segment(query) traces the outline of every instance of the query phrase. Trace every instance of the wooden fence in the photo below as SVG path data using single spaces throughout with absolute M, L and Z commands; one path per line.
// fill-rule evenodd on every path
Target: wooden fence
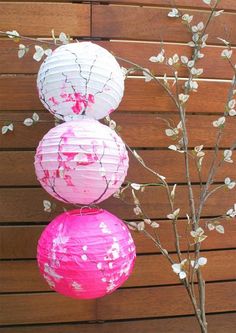
M 53 216 L 43 212 L 42 201 L 49 197 L 36 180 L 33 167 L 34 150 L 43 134 L 54 125 L 51 115 L 43 109 L 36 92 L 36 75 L 39 65 L 28 55 L 22 60 L 17 59 L 17 45 L 5 38 L 0 38 L 0 126 L 4 125 L 5 121 L 12 120 L 15 125 L 14 132 L 0 137 L 0 259 L 0 307 L 0 333 L 72 333 L 76 332 L 91 333 L 125 332 L 136 333 L 194 333 L 198 332 L 192 309 L 184 290 L 166 262 L 151 242 L 139 234 L 134 234 L 138 255 L 135 270 L 125 285 L 113 294 L 102 299 L 87 301 L 72 300 L 52 292 L 39 275 L 35 260 L 37 240 L 46 224 L 61 211 L 62 205 L 58 204 L 57 210 Z M 24 35 L 36 37 L 50 37 L 51 28 L 58 34 L 63 31 L 79 39 L 92 40 L 116 54 L 150 68 L 157 75 L 172 75 L 169 69 L 151 63 L 147 60 L 160 50 L 160 41 L 165 40 L 167 55 L 176 53 L 190 55 L 190 48 L 185 45 L 189 40 L 189 35 L 181 24 L 166 17 L 173 1 L 159 0 L 143 0 L 89 1 L 83 4 L 76 1 L 51 1 L 36 2 L 0 2 L 0 30 L 16 30 Z M 179 183 L 176 206 L 180 207 L 184 218 L 187 207 L 187 191 L 183 168 L 183 156 L 167 150 L 170 141 L 164 134 L 165 124 L 158 119 L 157 115 L 177 120 L 176 110 L 166 94 L 153 83 L 145 83 L 141 77 L 130 77 L 126 82 L 125 96 L 114 118 L 122 128 L 121 134 L 127 143 L 136 149 L 148 164 L 167 176 L 169 182 Z M 190 146 L 202 144 L 208 149 L 203 172 L 203 181 L 209 168 L 215 136 L 212 122 L 223 112 L 232 73 L 220 56 L 222 48 L 217 37 L 229 38 L 236 46 L 236 0 L 222 0 L 219 9 L 225 9 L 225 14 L 213 21 L 209 29 L 211 35 L 201 63 L 205 70 L 198 94 L 193 94 L 188 107 L 188 127 L 190 131 Z M 215 232 L 203 244 L 204 255 L 208 258 L 208 264 L 204 270 L 207 286 L 207 310 L 210 333 L 234 333 L 236 328 L 236 223 L 226 222 L 224 235 Z M 160 237 L 168 251 L 174 251 L 170 222 L 164 219 L 169 211 L 164 191 L 149 189 L 143 196 L 144 207 L 151 217 L 160 219 Z M 235 201 L 235 192 L 224 191 L 213 196 L 203 214 L 205 217 L 219 214 L 232 206 Z M 205 21 L 210 10 L 201 0 L 175 0 L 176 5 L 188 13 L 192 13 L 197 21 Z M 131 208 L 113 198 L 107 200 L 103 206 L 120 217 L 130 220 L 135 218 Z M 154 180 L 132 158 L 128 179 L 138 182 Z M 222 148 L 229 147 L 236 137 L 236 119 L 226 129 L 227 134 L 223 139 Z M 222 182 L 226 175 L 236 179 L 235 164 L 227 164 L 217 175 L 216 182 Z M 21 121 L 37 111 L 42 121 L 33 129 L 24 126 Z M 198 178 L 194 165 L 190 165 L 195 189 L 198 193 Z M 178 221 L 181 236 L 185 234 L 184 219 Z M 188 249 L 186 243 L 181 240 L 182 250 Z M 187 77 L 184 68 L 180 73 L 181 77 Z

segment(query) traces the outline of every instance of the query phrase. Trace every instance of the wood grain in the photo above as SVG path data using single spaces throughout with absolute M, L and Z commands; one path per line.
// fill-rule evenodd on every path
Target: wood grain
M 0 229 L 0 259 L 32 259 L 36 257 L 37 242 L 45 226 L 40 225 L 30 226 L 25 225 L 21 226 L 2 226 Z M 230 249 L 235 248 L 236 240 L 236 220 L 222 222 L 225 229 L 225 234 L 220 234 L 214 231 L 210 233 L 207 229 L 203 218 L 201 225 L 204 229 L 208 237 L 202 244 L 201 247 L 203 250 L 226 249 Z M 174 237 L 171 222 L 167 220 L 158 220 L 159 225 L 158 234 L 162 244 L 169 252 L 175 251 Z M 136 246 L 136 250 L 138 254 L 160 253 L 158 249 L 151 240 L 150 240 L 141 233 L 132 231 L 132 236 Z M 180 235 L 180 241 L 181 251 L 187 251 L 186 233 L 186 220 L 178 220 L 178 231 Z
M 139 318 L 165 316 L 168 311 L 168 315 L 180 315 L 184 312 L 186 314 L 191 314 L 192 310 L 186 295 L 186 291 L 180 286 L 173 287 L 165 287 L 133 289 L 127 290 L 123 289 L 116 293 L 98 301 L 98 318 L 108 319 L 109 318 L 117 319 L 126 318 Z M 236 306 L 236 296 L 235 289 L 229 289 L 235 287 L 236 282 L 232 282 L 228 283 L 220 283 L 208 284 L 206 287 L 206 313 L 217 312 L 226 311 L 234 311 Z M 168 310 L 165 307 L 167 306 Z
M 149 6 L 149 5 L 153 6 L 157 6 L 172 7 L 172 0 L 100 0 L 99 3 L 119 4 L 128 5 L 138 5 Z M 190 8 L 202 9 L 209 10 L 209 6 L 205 5 L 202 0 L 194 0 L 194 2 L 189 3 L 189 0 L 175 0 L 175 5 L 179 7 Z M 221 0 L 217 8 L 219 9 L 232 10 L 236 10 L 236 5 L 234 0 Z M 71 0 L 50 0 L 51 3 L 55 2 L 58 3 L 71 3 Z M 90 0 L 90 2 L 94 5 L 95 5 L 99 2 L 96 0 Z M 32 0 L 20 0 L 17 2 L 32 2 Z M 33 2 L 49 2 L 46 0 L 36 0 Z M 80 2 L 80 0 L 75 0 L 72 2 L 77 3 L 75 2 Z M 8 2 L 14 2 L 14 0 L 8 0 Z
M 38 323 L 76 321 L 83 321 L 94 320 L 96 317 L 96 300 L 82 301 L 78 302 L 78 300 L 65 297 L 55 293 L 32 294 L 28 293 L 29 294 L 13 295 L 6 295 L 0 296 L 2 310 L 0 316 L 0 325 L 11 324 Z
M 99 37 L 117 39 L 149 40 L 152 41 L 177 42 L 189 42 L 191 37 L 187 29 L 177 20 L 173 20 L 167 16 L 169 9 L 119 6 L 110 6 L 98 5 L 96 6 L 92 6 L 92 37 Z M 233 45 L 236 43 L 236 36 L 235 13 L 226 13 L 223 15 L 218 17 L 217 20 L 212 21 L 208 30 L 209 35 L 208 44 L 222 44 L 216 37 L 226 38 L 225 27 L 226 25 L 230 31 L 230 39 Z M 189 14 L 194 15 L 194 23 L 201 21 L 206 22 L 209 15 L 210 14 L 203 11 L 185 11 Z M 127 24 L 127 20 L 129 20 L 129 24 Z
M 43 200 L 47 200 L 54 201 L 42 188 L 25 188 L 21 189 L 7 188 L 2 188 L 0 191 L 0 223 L 37 222 L 41 222 L 50 220 L 59 213 L 63 211 L 63 207 L 70 209 L 71 207 L 65 204 L 58 202 L 55 212 L 52 214 L 46 214 L 43 210 Z M 169 204 L 167 199 L 165 189 L 158 187 L 149 187 L 145 192 L 138 195 L 145 211 L 148 216 L 152 218 L 165 218 L 170 212 Z M 222 189 L 218 191 L 212 196 L 209 199 L 202 213 L 202 216 L 215 216 L 223 214 L 235 204 L 235 189 L 231 191 Z M 133 211 L 132 199 L 130 193 L 127 193 L 126 200 L 129 204 L 125 204 L 119 200 L 112 197 L 103 202 L 100 206 L 108 210 L 123 219 L 137 219 Z M 179 186 L 176 194 L 175 207 L 181 208 L 180 217 L 185 217 L 189 210 L 188 203 L 188 191 L 186 186 Z M 195 192 L 196 204 L 199 193 L 199 188 L 196 184 L 193 188 Z
M 23 261 L 5 261 L 0 263 L 0 268 L 1 272 L 0 279 L 0 292 L 24 292 L 47 291 L 51 290 L 47 283 L 41 276 L 38 269 L 36 261 Z M 168 261 L 161 255 L 146 255 L 142 256 L 138 256 L 136 260 L 135 267 L 130 277 L 122 287 L 135 287 L 165 285 L 178 284 L 179 280 L 176 274 L 174 274 Z M 223 281 L 236 279 L 236 267 L 232 267 L 232 262 L 234 262 L 236 254 L 236 250 L 229 250 L 227 251 L 220 251 L 202 252 L 201 255 L 207 258 L 208 262 L 203 271 L 205 281 Z M 177 262 L 177 257 L 173 256 L 174 260 Z
M 51 30 L 53 29 L 58 36 L 62 31 L 72 36 L 90 36 L 90 4 L 78 4 L 36 3 L 35 2 L 25 3 L 13 2 L 15 3 L 1 2 L 0 29 L 2 31 L 8 31 L 15 30 L 19 32 L 20 34 L 28 36 L 51 36 Z
M 34 162 L 34 151 L 0 151 L 0 158 L 1 162 L 0 167 L 0 186 L 38 186 L 39 184 L 36 178 L 33 162 Z M 147 165 L 165 176 L 170 183 L 182 183 L 186 182 L 186 178 L 183 172 L 180 171 L 184 168 L 184 156 L 168 150 L 138 150 L 138 153 L 143 159 Z M 156 180 L 155 176 L 145 170 L 130 153 L 130 164 L 128 172 L 127 180 L 140 183 L 145 182 L 155 182 Z M 233 163 L 225 163 L 223 167 L 220 168 L 215 178 L 215 181 L 223 181 L 226 175 L 231 178 L 235 178 L 235 168 Z M 213 155 L 212 151 L 206 151 L 206 153 L 202 169 L 202 178 L 204 182 L 206 179 L 207 175 Z M 193 182 L 199 182 L 199 179 L 195 165 L 194 160 L 190 159 L 190 166 L 191 178 Z M 219 154 L 222 157 L 223 152 Z
M 163 317 L 176 315 L 193 314 L 186 292 L 182 286 L 169 286 L 167 287 L 157 287 L 143 288 L 121 289 L 106 297 L 92 301 L 82 301 L 70 299 L 55 293 L 27 294 L 23 294 L 1 295 L 0 299 L 3 309 L 0 314 L 0 323 L 3 325 L 14 324 L 41 323 L 95 320 L 109 320 L 156 317 Z M 206 297 L 207 301 L 206 308 L 207 313 L 231 311 L 236 311 L 236 290 L 235 286 L 236 282 L 230 282 L 226 283 L 211 283 L 206 285 Z M 14 313 L 14 318 L 11 314 Z
M 176 112 L 176 108 L 174 104 L 161 87 L 153 82 L 145 83 L 142 78 L 138 79 L 131 78 L 126 80 L 125 87 L 125 95 L 119 107 L 119 111 L 147 111 L 156 112 L 161 111 Z M 0 110 L 5 111 L 12 111 L 16 110 L 27 111 L 31 111 L 45 110 L 38 97 L 36 90 L 36 77 L 31 75 L 24 76 L 20 75 L 4 75 L 0 77 Z M 196 113 L 223 113 L 227 97 L 228 91 L 230 87 L 230 83 L 226 82 L 211 82 L 201 81 L 199 84 L 199 88 L 197 93 L 192 93 L 187 105 L 187 112 Z M 14 99 L 9 95 L 9 91 L 14 92 Z
M 175 143 L 173 140 L 165 135 L 165 130 L 168 126 L 161 118 L 169 120 L 173 126 L 177 126 L 179 119 L 175 114 L 165 114 L 123 113 L 114 113 L 113 118 L 121 128 L 120 134 L 122 138 L 129 146 L 139 148 L 156 148 L 154 147 L 166 148 L 170 145 Z M 28 127 L 23 124 L 23 120 L 27 117 L 32 116 L 32 113 L 9 113 L 0 113 L 0 126 L 4 125 L 7 119 L 15 124 L 15 128 L 13 132 L 9 132 L 5 135 L 0 137 L 0 148 L 6 149 L 29 148 L 32 150 L 37 147 L 44 134 L 46 134 L 50 128 L 54 127 L 54 122 L 51 115 L 47 113 L 40 114 L 41 121 L 33 127 Z M 217 115 L 212 116 L 190 115 L 187 118 L 187 126 L 189 133 L 189 147 L 194 147 L 201 144 L 209 148 L 214 146 L 217 132 L 211 123 L 220 117 Z M 225 130 L 220 147 L 225 148 L 231 147 L 235 141 L 236 119 L 231 117 L 225 126 Z
M 108 333 L 112 332 L 117 333 L 123 332 L 136 333 L 165 333 L 169 332 L 174 333 L 190 333 L 189 329 L 191 329 L 194 333 L 198 331 L 198 326 L 195 317 L 190 316 L 188 317 L 181 317 L 158 319 L 134 320 L 114 322 L 104 322 L 89 324 L 84 323 L 80 324 L 76 323 L 72 324 L 67 324 L 59 325 L 61 324 L 49 325 L 33 325 L 34 333 L 76 333 L 80 332 L 87 333 Z M 236 313 L 225 313 L 221 314 L 211 314 L 207 316 L 207 320 L 209 328 L 209 333 L 220 333 L 224 332 L 231 333 L 235 333 L 236 319 Z M 32 333 L 32 326 L 16 326 L 12 327 L 8 327 L 0 328 L 0 333 Z
M 118 56 L 136 63 L 145 68 L 149 68 L 155 75 L 164 75 L 165 73 L 169 76 L 173 76 L 172 70 L 167 66 L 155 64 L 150 62 L 149 59 L 152 55 L 157 55 L 161 48 L 160 43 L 148 43 L 138 42 L 134 44 L 133 42 L 111 41 L 95 41 L 95 43 L 105 48 L 116 56 Z M 10 40 L 0 40 L 0 73 L 5 74 L 34 74 L 38 72 L 40 64 L 33 59 L 34 48 L 31 48 L 29 53 L 23 59 L 18 59 L 17 54 L 18 46 L 19 45 Z M 224 47 L 213 47 L 209 46 L 204 49 L 205 56 L 198 62 L 198 67 L 205 69 L 201 77 L 204 78 L 231 79 L 233 74 L 230 66 L 222 59 L 220 55 Z M 180 55 L 185 55 L 190 58 L 191 56 L 192 48 L 185 45 L 171 44 L 167 44 L 164 46 L 167 57 L 169 57 L 176 53 Z M 179 77 L 186 77 L 189 75 L 184 67 L 179 67 Z M 236 54 L 233 53 L 231 62 L 236 63 Z M 129 64 L 121 61 L 120 64 L 125 67 L 129 67 Z
M 173 8 L 173 1 L 171 0 L 101 0 L 100 3 L 121 4 L 125 5 L 126 4 L 130 4 L 137 5 L 135 4 L 146 6 L 150 5 L 151 6 L 160 6 Z M 175 0 L 174 5 L 175 6 L 179 8 L 184 7 L 184 8 L 197 9 L 202 9 L 209 10 L 209 6 L 205 4 L 204 4 L 202 0 L 195 0 L 191 2 L 188 1 L 190 0 Z M 218 6 L 216 7 L 219 9 L 232 10 L 236 10 L 236 5 L 234 0 L 221 0 Z M 91 0 L 92 3 L 98 1 L 94 0 Z

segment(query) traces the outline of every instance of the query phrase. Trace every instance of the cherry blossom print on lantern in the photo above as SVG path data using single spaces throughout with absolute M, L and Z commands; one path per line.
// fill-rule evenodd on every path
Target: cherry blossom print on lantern
M 127 173 L 129 160 L 127 151 L 124 143 L 115 131 L 93 119 L 83 118 L 84 119 L 66 122 L 51 129 L 43 138 L 38 146 L 35 157 L 35 168 L 37 177 L 43 188 L 50 194 L 58 200 L 74 204 L 96 204 L 104 200 L 113 194 L 119 189 L 125 178 Z
M 121 220 L 112 214 L 102 209 L 82 208 L 63 213 L 57 217 L 46 227 L 41 236 L 38 243 L 37 254 L 38 265 L 41 273 L 48 283 L 51 288 L 64 295 L 75 298 L 88 299 L 101 297 L 111 293 L 123 284 L 128 278 L 132 271 L 136 257 L 135 246 L 129 230 Z
M 123 96 L 124 88 L 124 77 L 121 68 L 113 55 L 105 49 L 97 45 L 90 42 L 80 42 L 64 45 L 59 47 L 49 56 L 45 60 L 42 64 L 39 70 L 37 80 L 37 86 L 40 100 L 48 111 L 49 111 L 56 117 L 65 121 L 81 118 L 81 116 L 85 116 L 96 119 L 101 119 L 108 115 L 117 108 Z

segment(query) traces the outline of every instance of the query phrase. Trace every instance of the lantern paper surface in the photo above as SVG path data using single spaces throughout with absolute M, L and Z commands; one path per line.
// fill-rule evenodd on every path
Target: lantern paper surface
M 128 155 L 124 144 L 120 137 L 110 128 L 93 119 L 84 118 L 76 121 L 66 122 L 51 129 L 42 139 L 37 149 L 35 157 L 35 168 L 37 177 L 43 188 L 50 194 L 57 199 L 68 203 L 79 204 L 95 204 L 104 200 L 116 192 L 123 182 L 127 173 L 128 165 Z
M 57 217 L 46 227 L 41 236 L 38 243 L 37 258 L 40 271 L 52 289 L 62 294 L 70 297 L 87 299 L 101 297 L 112 292 L 124 283 L 130 275 L 133 268 L 136 255 L 134 243 L 130 233 L 125 224 L 115 216 L 105 210 L 84 208 L 63 213 Z
M 124 88 L 124 76 L 120 67 L 114 56 L 105 49 L 97 45 L 90 42 L 81 42 L 64 45 L 59 47 L 49 56 L 45 60 L 42 64 L 39 70 L 37 80 L 37 86 L 40 100 L 46 108 L 56 117 L 66 121 L 78 118 L 82 115 L 96 119 L 101 119 L 109 114 L 117 108 L 123 96 Z

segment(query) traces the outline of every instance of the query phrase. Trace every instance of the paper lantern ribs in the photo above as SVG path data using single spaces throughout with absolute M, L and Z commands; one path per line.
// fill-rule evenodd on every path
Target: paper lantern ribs
M 43 138 L 38 146 L 35 157 L 35 168 L 37 177 L 43 188 L 50 194 L 58 200 L 74 204 L 96 204 L 104 200 L 117 191 L 123 182 L 126 176 L 128 167 L 128 155 L 124 144 L 120 137 L 113 130 L 93 119 L 84 118 L 76 121 L 66 122 L 50 130 Z
M 71 210 L 62 214 L 55 218 L 44 230 L 39 240 L 37 254 L 38 265 L 41 273 L 47 281 L 51 288 L 64 295 L 75 298 L 89 299 L 101 297 L 114 291 L 125 282 L 131 273 L 134 265 L 136 255 L 133 240 L 128 229 L 122 221 L 107 211 L 100 209 L 90 209 Z
M 39 70 L 37 80 L 37 86 L 40 100 L 48 111 L 58 118 L 66 121 L 80 118 L 82 115 L 96 119 L 101 119 L 109 114 L 117 108 L 122 98 L 124 89 L 124 77 L 121 69 L 114 56 L 105 49 L 97 45 L 90 42 L 80 42 L 64 45 L 59 47 L 49 56 L 45 60 L 42 64 Z

